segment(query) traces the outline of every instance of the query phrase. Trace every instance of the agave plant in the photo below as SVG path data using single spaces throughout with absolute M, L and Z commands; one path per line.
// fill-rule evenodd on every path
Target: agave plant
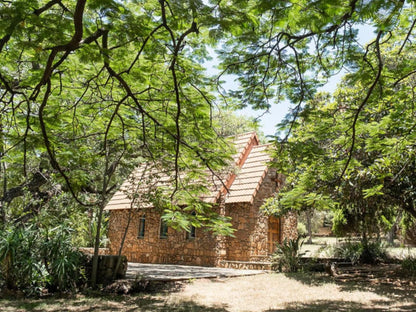
M 303 237 L 299 236 L 295 239 L 285 239 L 282 244 L 277 244 L 277 248 L 275 252 L 272 257 L 273 267 L 277 270 L 281 272 L 298 272 L 301 268 L 301 257 L 305 254 L 300 252 L 301 248 L 303 244 Z

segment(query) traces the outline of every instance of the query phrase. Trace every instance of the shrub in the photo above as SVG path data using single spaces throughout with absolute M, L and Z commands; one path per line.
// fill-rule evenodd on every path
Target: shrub
M 360 261 L 363 263 L 374 264 L 385 261 L 387 258 L 387 254 L 385 245 L 381 242 L 381 241 L 377 240 L 375 241 L 371 241 L 363 242 L 363 251 L 361 255 Z
M 0 277 L 4 282 L 5 286 L 9 289 L 18 290 L 16 289 L 26 290 L 31 294 L 39 291 L 38 285 L 42 283 L 42 276 L 45 269 L 41 262 L 35 260 L 33 256 L 34 250 L 37 249 L 36 244 L 37 240 L 36 235 L 39 233 L 31 227 L 12 227 L 3 230 L 0 235 L 0 253 L 1 273 Z
M 373 264 L 383 261 L 387 258 L 386 249 L 379 240 L 371 242 L 372 241 L 362 241 L 360 242 L 348 241 L 336 247 L 334 251 L 334 257 L 341 258 L 354 264 L 360 263 Z
M 289 240 L 285 239 L 282 244 L 277 244 L 277 251 L 273 254 L 272 259 L 273 267 L 277 270 L 281 272 L 298 272 L 301 268 L 301 256 L 303 255 L 300 251 L 303 244 L 302 236 L 298 236 L 298 238 Z
M 83 256 L 77 249 L 73 248 L 71 241 L 71 236 L 72 229 L 64 226 L 59 226 L 49 230 L 50 229 L 45 229 L 42 242 L 41 249 L 46 260 L 46 266 L 48 278 L 47 287 L 51 290 L 74 290 L 80 280 L 84 279 L 84 268 L 81 260 Z
M 69 228 L 64 225 L 51 229 L 37 229 L 34 225 L 28 226 L 13 226 L 3 229 L 0 233 L 0 281 L 9 289 L 22 291 L 27 295 L 37 295 L 41 293 L 43 289 L 66 291 L 75 289 L 79 281 L 83 279 L 82 268 L 79 264 L 82 255 L 76 250 L 74 250 L 71 244 L 71 232 Z
M 358 242 L 346 241 L 348 242 L 343 243 L 338 246 L 335 247 L 334 254 L 335 257 L 343 259 L 346 261 L 350 261 L 354 264 L 359 262 L 361 256 L 362 250 L 362 244 Z
M 407 257 L 403 259 L 401 264 L 401 268 L 404 274 L 408 275 L 406 276 L 412 276 L 410 277 L 415 278 L 416 276 L 416 258 L 415 258 L 411 256 L 407 256 Z

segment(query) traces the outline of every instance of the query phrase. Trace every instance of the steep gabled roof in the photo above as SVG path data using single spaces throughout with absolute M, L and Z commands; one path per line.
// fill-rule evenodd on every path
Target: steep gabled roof
M 210 182 L 213 185 L 207 187 L 212 190 L 207 195 L 202 197 L 202 200 L 209 203 L 215 203 L 219 199 L 221 195 L 225 197 L 225 203 L 241 203 L 245 202 L 252 203 L 262 182 L 268 171 L 267 163 L 271 160 L 268 151 L 271 145 L 259 145 L 259 141 L 255 132 L 251 132 L 235 136 L 232 141 L 237 152 L 233 156 L 235 169 L 220 180 L 220 178 L 213 176 Z M 140 166 L 134 170 L 128 179 L 126 180 L 108 203 L 105 209 L 107 210 L 130 209 L 132 200 L 125 194 L 137 193 L 136 197 L 144 197 L 153 188 L 159 186 L 168 184 L 170 180 L 169 175 L 162 173 L 155 168 L 150 169 L 144 166 Z M 151 183 L 149 177 L 150 175 L 159 177 L 156 182 Z M 152 206 L 147 203 L 147 207 Z
M 229 203 L 248 202 L 252 203 L 262 182 L 266 175 L 268 170 L 267 164 L 271 160 L 268 152 L 267 151 L 272 145 L 256 145 L 258 146 L 253 146 L 248 156 L 240 170 L 237 174 L 226 196 L 225 203 Z

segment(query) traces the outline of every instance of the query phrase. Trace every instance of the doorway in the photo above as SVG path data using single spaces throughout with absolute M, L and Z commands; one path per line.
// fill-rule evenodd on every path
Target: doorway
M 271 254 L 275 252 L 276 248 L 276 243 L 280 242 L 280 219 L 273 216 L 270 216 L 268 222 L 268 250 L 269 254 Z

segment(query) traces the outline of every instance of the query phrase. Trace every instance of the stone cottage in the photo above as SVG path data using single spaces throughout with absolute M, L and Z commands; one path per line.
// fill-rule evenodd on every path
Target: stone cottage
M 228 187 L 217 190 L 206 196 L 203 200 L 214 204 L 218 212 L 232 218 L 232 225 L 235 230 L 234 237 L 213 236 L 211 232 L 198 228 L 191 228 L 191 232 L 180 232 L 168 227 L 162 222 L 160 213 L 150 205 L 140 210 L 132 209 L 132 201 L 126 194 L 126 189 L 131 188 L 135 183 L 134 177 L 138 176 L 137 172 L 127 180 L 109 202 L 106 207 L 110 214 L 108 235 L 110 242 L 110 254 L 118 254 L 120 243 L 130 215 L 130 222 L 123 250 L 123 254 L 132 262 L 181 264 L 211 266 L 233 266 L 229 264 L 240 262 L 261 262 L 266 260 L 274 250 L 276 243 L 281 242 L 286 238 L 295 238 L 297 234 L 297 219 L 294 213 L 281 218 L 266 215 L 259 209 L 266 198 L 273 196 L 281 184 L 280 176 L 273 168 L 268 168 L 267 164 L 270 160 L 270 156 L 267 151 L 271 145 L 259 145 L 257 134 L 253 132 L 236 136 L 233 141 L 237 151 L 234 157 L 236 170 L 229 174 L 223 183 Z M 139 194 L 141 188 L 137 187 Z

